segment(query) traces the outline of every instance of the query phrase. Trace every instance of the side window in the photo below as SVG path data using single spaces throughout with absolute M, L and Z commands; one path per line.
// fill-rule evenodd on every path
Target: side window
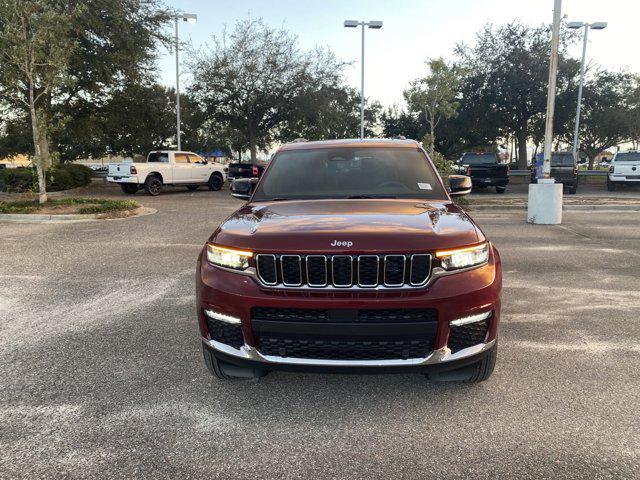
M 205 160 L 197 155 L 193 154 L 190 154 L 188 155 L 190 163 L 198 164 L 201 163 L 206 163 Z
M 174 157 L 175 159 L 175 163 L 179 163 L 184 164 L 189 163 L 189 157 L 187 156 L 189 155 L 176 153 Z

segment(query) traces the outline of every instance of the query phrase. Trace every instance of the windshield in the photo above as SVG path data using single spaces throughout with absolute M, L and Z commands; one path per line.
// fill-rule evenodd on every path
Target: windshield
M 623 153 L 618 153 L 615 158 L 615 162 L 640 162 L 640 152 L 627 152 Z
M 499 163 L 496 154 L 492 153 L 464 153 L 462 157 L 462 163 L 466 165 L 492 164 Z
M 253 201 L 334 198 L 394 198 L 445 199 L 446 195 L 435 172 L 428 163 L 424 154 L 419 149 L 399 148 L 360 148 L 352 147 L 283 151 L 276 156 L 253 196 Z

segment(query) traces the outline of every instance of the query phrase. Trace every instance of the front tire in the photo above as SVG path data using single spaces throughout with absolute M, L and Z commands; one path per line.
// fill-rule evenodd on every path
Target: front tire
M 161 193 L 163 185 L 161 179 L 156 176 L 151 176 L 146 179 L 144 186 L 146 193 L 152 196 L 157 196 Z
M 224 181 L 222 177 L 219 173 L 213 173 L 210 178 L 208 182 L 208 187 L 210 191 L 218 191 L 222 188 Z
M 230 381 L 245 380 L 258 379 L 267 375 L 267 371 L 244 368 L 227 365 L 219 361 L 212 351 L 203 345 L 203 355 L 205 364 L 210 373 L 217 378 L 221 380 Z M 237 375 L 228 374 L 225 370 L 233 369 Z
M 504 194 L 506 190 L 506 187 L 502 186 L 496 186 L 496 193 L 499 194 Z
M 136 193 L 138 190 L 138 184 L 124 183 L 120 185 L 121 189 L 124 193 L 128 195 L 132 195 Z
M 478 383 L 487 380 L 492 375 L 495 365 L 497 357 L 497 342 L 487 355 L 474 364 L 450 371 L 432 373 L 425 375 L 429 380 L 435 382 L 449 382 Z

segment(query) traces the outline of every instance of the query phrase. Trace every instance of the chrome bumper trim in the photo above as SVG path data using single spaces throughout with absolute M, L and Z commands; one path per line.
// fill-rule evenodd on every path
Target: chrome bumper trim
M 433 352 L 425 358 L 381 360 L 335 360 L 315 359 L 262 355 L 257 349 L 246 344 L 238 349 L 214 340 L 204 340 L 210 347 L 222 353 L 242 359 L 263 363 L 267 365 L 272 364 L 310 366 L 345 367 L 377 367 L 400 366 L 418 366 L 439 364 L 462 359 L 478 354 L 490 349 L 495 343 L 495 339 L 487 343 L 482 343 L 466 348 L 454 353 L 446 346 Z

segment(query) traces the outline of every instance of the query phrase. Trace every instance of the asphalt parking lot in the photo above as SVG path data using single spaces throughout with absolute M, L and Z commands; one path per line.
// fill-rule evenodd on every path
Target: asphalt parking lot
M 503 309 L 498 363 L 492 379 L 479 385 L 434 384 L 414 375 L 357 376 L 274 373 L 255 383 L 221 383 L 209 375 L 202 362 L 194 305 L 194 266 L 199 249 L 219 222 L 241 204 L 227 192 L 175 190 L 154 198 L 139 194 L 138 200 L 158 213 L 136 218 L 76 223 L 0 223 L 0 478 L 120 478 L 125 477 L 176 478 L 637 478 L 640 474 L 640 288 L 640 212 L 565 212 L 563 226 L 526 225 L 524 211 L 479 212 L 472 215 L 502 253 L 504 273 Z

